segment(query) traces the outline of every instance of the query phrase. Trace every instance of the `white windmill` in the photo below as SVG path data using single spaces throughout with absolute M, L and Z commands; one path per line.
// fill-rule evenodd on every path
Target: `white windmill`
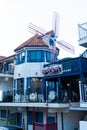
M 59 14 L 55 12 L 53 12 L 53 30 L 55 34 L 56 38 L 56 44 L 57 42 L 56 46 L 62 48 L 67 51 L 73 54 L 75 53 L 75 49 L 72 45 L 68 43 L 63 40 L 59 40 L 61 41 L 57 40 L 59 36 Z
M 70 44 L 62 40 L 61 41 L 57 40 L 59 36 L 59 14 L 55 12 L 53 12 L 53 29 L 52 29 L 54 33 L 54 37 L 52 37 L 49 35 L 48 35 L 47 31 L 46 31 L 43 29 L 31 23 L 29 25 L 29 31 L 34 34 L 38 33 L 40 36 L 40 37 L 44 37 L 44 39 L 45 41 L 49 39 L 53 41 L 54 42 L 54 54 L 56 49 L 55 50 L 56 46 L 57 48 L 61 48 L 73 54 L 75 53 L 75 51 L 74 47 Z

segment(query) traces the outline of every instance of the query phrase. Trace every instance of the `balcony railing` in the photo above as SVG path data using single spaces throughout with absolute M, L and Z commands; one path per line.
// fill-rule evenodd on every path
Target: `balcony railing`
M 0 102 L 13 102 L 13 91 L 6 91 L 0 90 Z
M 49 94 L 46 95 L 46 94 L 39 93 L 39 94 L 35 92 L 36 93 L 31 93 L 27 95 L 25 94 L 26 95 L 18 94 L 16 93 L 13 99 L 13 102 L 21 102 L 19 103 L 28 102 L 32 103 L 30 102 L 35 103 L 69 103 L 70 102 L 69 95 L 66 95 L 65 91 L 63 92 L 62 90 L 61 96 L 61 100 L 60 97 L 57 96 L 55 91 L 49 91 Z M 79 102 L 79 96 L 77 99 L 77 97 L 75 97 L 79 95 L 74 94 L 76 95 L 72 95 L 71 103 L 72 102 Z
M 52 68 L 56 66 L 60 66 L 61 64 L 61 73 L 60 73 L 53 71 L 51 71 L 55 73 L 51 73 L 50 71 L 50 75 L 53 74 L 74 74 L 81 73 L 83 70 L 83 72 L 87 72 L 87 66 L 86 68 L 87 62 L 87 58 L 85 58 L 81 56 L 80 57 L 74 58 L 65 58 L 61 60 L 59 60 L 59 61 L 52 64 L 45 65 L 43 70 L 47 71 L 44 73 L 42 74 L 46 75 L 49 74 L 50 69 L 49 71 L 48 68 Z M 47 70 L 46 69 L 47 67 Z
M 78 26 L 79 37 L 79 41 L 78 39 L 80 45 L 86 47 L 87 47 L 87 21 L 86 23 L 80 24 Z
M 11 64 L 4 66 L 5 65 L 0 65 L 0 73 L 7 74 L 13 74 L 14 72 L 14 65 L 12 64 Z M 6 68 L 6 66 L 7 66 L 7 67 Z
M 63 73 L 61 74 L 67 74 L 65 73 L 69 74 L 67 73 L 71 74 L 80 73 L 83 71 L 83 72 L 87 72 L 87 66 L 86 68 L 87 62 L 87 58 L 79 57 L 77 58 L 73 58 L 62 60 L 61 60 L 58 62 L 62 65 L 62 69 Z
M 70 99 L 69 101 L 68 96 L 63 96 L 65 97 L 61 96 L 61 100 L 59 100 L 59 99 L 56 95 L 55 98 L 53 96 L 49 98 L 49 95 L 48 95 L 46 100 L 45 95 L 41 94 L 37 94 L 39 95 L 33 93 L 32 95 L 32 93 L 28 95 L 21 95 L 17 94 L 14 96 L 13 97 L 13 92 L 11 91 L 10 93 L 6 92 L 5 91 L 2 97 L 0 97 L 0 102 L 4 102 L 19 103 L 69 103 Z M 84 101 L 87 101 L 87 94 L 84 99 Z M 78 100 L 75 101 L 75 100 L 71 100 L 71 102 L 80 102 L 78 101 L 80 100 L 76 101 Z M 73 97 L 71 98 L 73 99 Z
M 79 84 L 80 97 L 80 102 L 87 102 L 87 84 L 83 83 L 80 81 Z

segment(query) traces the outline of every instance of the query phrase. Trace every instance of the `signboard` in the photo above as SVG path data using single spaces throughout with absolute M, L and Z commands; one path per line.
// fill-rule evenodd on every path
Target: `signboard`
M 53 66 L 44 68 L 42 71 L 42 72 L 44 75 L 49 74 L 53 74 L 57 73 L 58 74 L 62 73 L 62 65 L 55 65 Z

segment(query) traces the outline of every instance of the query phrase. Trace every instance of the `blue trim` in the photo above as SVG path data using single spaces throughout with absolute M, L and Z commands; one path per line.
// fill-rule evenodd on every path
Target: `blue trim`
M 28 76 L 26 79 L 26 94 L 29 95 L 30 83 L 30 78 Z
M 44 96 L 45 101 L 46 99 L 46 80 L 43 79 L 42 82 L 42 93 Z

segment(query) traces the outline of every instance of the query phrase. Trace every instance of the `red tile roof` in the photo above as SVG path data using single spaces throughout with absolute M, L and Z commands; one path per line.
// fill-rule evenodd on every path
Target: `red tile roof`
M 3 58 L 7 58 L 4 56 L 0 56 L 0 60 L 5 59 Z
M 35 35 L 23 43 L 17 47 L 14 51 L 16 51 L 24 47 L 39 47 L 43 46 L 48 47 L 48 46 L 41 38 L 38 34 L 35 34 Z

